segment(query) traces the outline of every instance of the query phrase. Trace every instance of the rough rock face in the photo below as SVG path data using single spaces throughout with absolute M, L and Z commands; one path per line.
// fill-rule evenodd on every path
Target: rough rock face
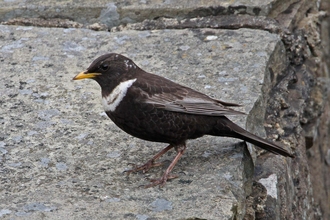
M 280 1 L 188 1 L 184 3 L 169 1 L 86 1 L 4 1 L 0 3 L 0 61 L 1 65 L 0 98 L 0 156 L 1 189 L 0 194 L 0 218 L 13 219 L 221 219 L 330 219 L 330 108 L 329 104 L 330 68 L 330 2 L 325 0 Z M 232 119 L 254 133 L 280 143 L 295 154 L 295 159 L 282 158 L 259 150 L 238 140 L 213 137 L 205 137 L 189 142 L 187 151 L 174 170 L 180 177 L 171 181 L 163 188 L 142 189 L 137 186 L 147 183 L 146 178 L 158 177 L 164 168 L 159 168 L 127 177 L 121 172 L 130 168 L 129 163 L 141 163 L 163 147 L 158 144 L 142 141 L 126 135 L 109 120 L 102 111 L 99 88 L 94 82 L 71 82 L 72 76 L 86 68 L 95 57 L 106 52 L 121 53 L 131 58 L 142 68 L 198 90 L 216 98 L 245 105 L 238 110 L 246 112 L 248 116 Z M 162 159 L 171 160 L 173 156 L 171 152 Z

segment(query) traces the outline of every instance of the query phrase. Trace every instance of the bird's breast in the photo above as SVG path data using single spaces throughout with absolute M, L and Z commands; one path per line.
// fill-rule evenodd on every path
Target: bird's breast
M 103 96 L 102 101 L 102 102 L 104 109 L 105 112 L 114 112 L 126 95 L 128 90 L 133 84 L 136 80 L 136 79 L 137 78 L 133 79 L 122 82 L 117 86 L 113 89 L 109 95 Z

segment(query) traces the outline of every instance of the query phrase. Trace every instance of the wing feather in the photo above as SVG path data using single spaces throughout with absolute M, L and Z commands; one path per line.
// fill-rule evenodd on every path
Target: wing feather
M 182 86 L 164 78 L 160 79 L 157 75 L 150 74 L 147 80 L 140 78 L 133 84 L 133 88 L 136 92 L 140 93 L 139 97 L 144 97 L 140 101 L 141 101 L 147 104 L 151 104 L 158 108 L 163 109 L 168 111 L 179 112 L 189 114 L 193 114 L 211 116 L 240 115 L 245 114 L 227 107 L 232 105 L 232 107 L 241 106 L 237 104 L 224 102 L 219 100 L 213 99 L 210 97 L 187 87 Z

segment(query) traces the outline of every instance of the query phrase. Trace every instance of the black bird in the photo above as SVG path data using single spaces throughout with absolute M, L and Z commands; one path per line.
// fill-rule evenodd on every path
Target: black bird
M 243 129 L 228 119 L 225 115 L 234 115 L 245 114 L 228 108 L 238 106 L 238 104 L 229 103 L 214 99 L 206 95 L 184 86 L 180 85 L 162 77 L 147 72 L 138 67 L 133 61 L 126 57 L 115 53 L 110 53 L 101 56 L 94 60 L 87 70 L 76 75 L 73 80 L 89 78 L 93 79 L 101 86 L 102 92 L 102 101 L 105 112 L 114 123 L 120 128 L 132 136 L 145 140 L 156 142 L 168 143 L 169 145 L 144 164 L 145 165 L 135 167 L 127 173 L 141 171 L 146 172 L 152 167 L 161 165 L 155 162 L 157 159 L 169 150 L 173 148 L 176 150 L 177 154 L 161 178 L 153 181 L 147 187 L 159 185 L 163 186 L 168 179 L 176 177 L 169 174 L 186 149 L 186 140 L 198 138 L 204 135 L 223 136 L 242 139 L 270 152 L 288 157 L 293 157 L 293 155 L 278 145 L 255 135 Z

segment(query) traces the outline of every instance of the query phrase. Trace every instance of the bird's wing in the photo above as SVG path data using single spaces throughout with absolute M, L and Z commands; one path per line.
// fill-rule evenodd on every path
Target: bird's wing
M 233 115 L 244 114 L 244 113 L 228 108 L 223 105 L 215 100 L 207 100 L 203 98 L 189 97 L 181 97 L 179 98 L 170 94 L 166 93 L 159 93 L 153 95 L 144 101 L 145 103 L 152 104 L 159 108 L 170 111 L 191 114 L 205 115 L 212 116 L 218 116 Z
M 160 80 L 148 78 L 148 81 L 142 80 L 138 80 L 134 85 L 135 90 L 140 93 L 141 101 L 147 104 L 153 104 L 156 108 L 163 109 L 169 111 L 185 113 L 190 114 L 194 114 L 212 116 L 239 115 L 244 113 L 228 108 L 228 106 L 241 106 L 233 103 L 228 103 L 218 100 L 213 99 L 206 95 L 198 92 L 192 89 L 180 85 L 168 80 Z

